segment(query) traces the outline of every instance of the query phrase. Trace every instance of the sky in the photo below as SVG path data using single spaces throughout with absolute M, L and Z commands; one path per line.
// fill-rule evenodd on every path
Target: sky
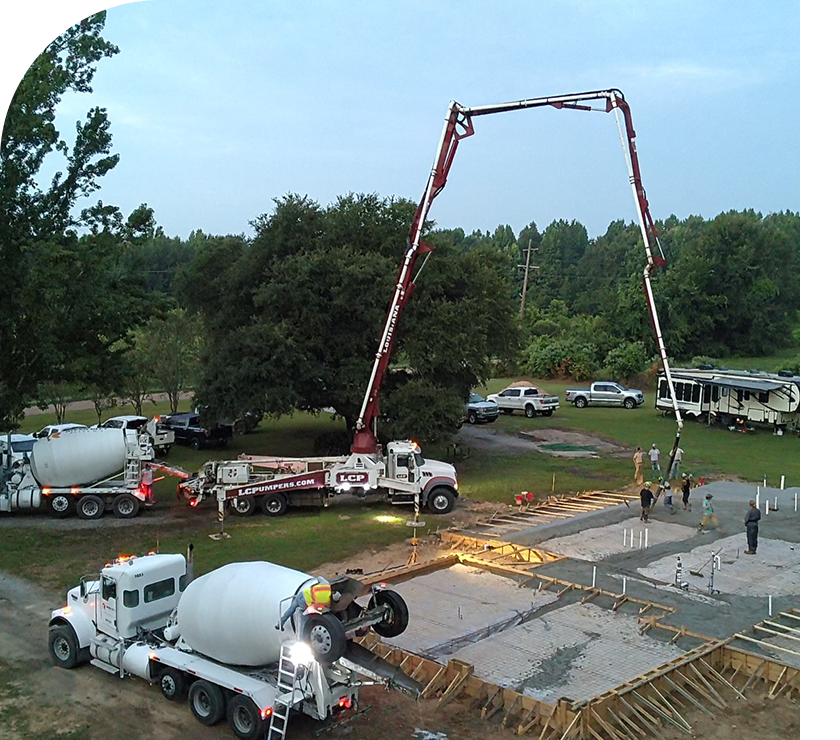
M 273 208 L 272 200 L 293 192 L 325 205 L 350 192 L 421 199 L 451 99 L 468 106 L 610 88 L 620 88 L 632 108 L 642 177 L 654 218 L 704 216 L 750 208 L 765 213 L 800 209 L 799 5 L 791 2 L 556 1 L 526 2 L 422 0 L 311 0 L 305 3 L 282 0 L 147 0 L 110 7 L 103 36 L 121 47 L 119 55 L 99 62 L 91 94 L 65 96 L 58 108 L 57 126 L 68 133 L 94 104 L 107 109 L 119 165 L 105 177 L 93 199 L 119 206 L 125 215 L 146 202 L 167 235 L 186 237 L 196 228 L 212 234 L 252 233 L 251 221 Z M 595 238 L 614 220 L 638 221 L 613 114 L 545 109 L 476 118 L 476 135 L 461 142 L 446 190 L 435 200 L 430 216 L 439 226 L 488 231 L 505 222 L 517 232 L 532 221 L 542 230 L 554 219 L 578 220 Z M 1 105 L 4 111 L 18 81 L 38 52 L 68 26 L 110 2 L 37 0 L 3 15 L 18 14 L 3 33 Z

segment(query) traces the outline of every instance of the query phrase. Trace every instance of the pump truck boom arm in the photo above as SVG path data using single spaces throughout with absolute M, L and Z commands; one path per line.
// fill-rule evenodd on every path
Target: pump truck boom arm
M 427 259 L 432 248 L 420 239 L 432 202 L 444 187 L 460 140 L 474 134 L 472 117 L 549 106 L 553 108 L 614 113 L 624 152 L 647 258 L 644 273 L 644 288 L 659 353 L 674 406 L 678 428 L 667 472 L 671 470 L 674 454 L 679 445 L 682 424 L 653 296 L 650 280 L 652 270 L 666 264 L 641 179 L 630 107 L 619 89 L 609 89 L 581 93 L 528 99 L 486 106 L 466 107 L 454 101 L 450 103 L 432 169 L 411 226 L 406 253 L 397 280 L 367 388 L 355 427 L 356 431 L 352 448 L 353 453 L 373 453 L 377 447 L 375 421 L 379 414 L 379 396 L 393 348 L 395 332 L 405 306 L 412 293 L 425 261 L 416 269 L 418 258 L 423 254 Z M 651 243 L 656 245 L 659 255 L 654 255 Z M 623 117 L 623 128 L 618 115 L 620 111 Z M 604 107 L 594 107 L 599 102 L 603 102 Z

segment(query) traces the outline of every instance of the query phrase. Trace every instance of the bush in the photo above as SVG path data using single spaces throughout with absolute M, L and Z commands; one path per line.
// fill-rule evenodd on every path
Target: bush
M 625 380 L 641 372 L 649 362 L 645 348 L 642 342 L 625 342 L 621 343 L 609 352 L 605 359 L 604 366 L 615 379 Z
M 577 381 L 592 378 L 598 368 L 595 351 L 592 346 L 574 339 L 560 339 L 541 336 L 535 338 L 523 353 L 523 368 L 525 374 L 545 379 L 553 377 L 570 377 Z

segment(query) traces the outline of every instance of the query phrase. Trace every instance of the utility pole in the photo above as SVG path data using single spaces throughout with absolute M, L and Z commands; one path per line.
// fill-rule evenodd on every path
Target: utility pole
M 518 265 L 519 268 L 524 268 L 524 273 L 522 295 L 519 315 L 521 320 L 524 316 L 525 304 L 528 282 L 529 273 L 531 269 L 538 270 L 538 266 L 532 267 L 530 263 L 531 259 L 532 247 L 531 248 L 532 240 L 529 238 L 525 265 Z M 538 251 L 538 249 L 534 249 L 533 252 Z

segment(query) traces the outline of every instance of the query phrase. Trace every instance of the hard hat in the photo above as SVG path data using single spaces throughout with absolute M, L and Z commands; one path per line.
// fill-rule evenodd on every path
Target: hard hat
M 664 486 L 664 488 L 669 489 L 670 489 L 670 483 L 669 481 L 665 481 Z
M 652 485 L 651 482 L 652 481 L 646 481 L 645 484 L 646 487 L 650 487 Z
M 687 478 L 687 474 L 685 473 L 683 473 L 681 477 L 683 478 Z
M 710 499 L 714 497 L 713 496 L 711 493 L 707 493 L 705 497 L 706 499 Z

